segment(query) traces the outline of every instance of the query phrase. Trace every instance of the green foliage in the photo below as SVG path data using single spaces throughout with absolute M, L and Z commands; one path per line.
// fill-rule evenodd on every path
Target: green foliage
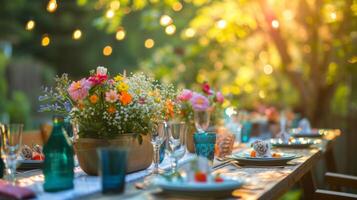
M 7 92 L 7 83 L 5 73 L 7 60 L 5 56 L 5 55 L 0 53 L 0 114 L 4 113 L 6 109 L 7 99 L 6 100 Z
M 9 102 L 7 108 L 8 114 L 9 112 L 11 122 L 14 123 L 24 123 L 26 127 L 27 126 L 31 123 L 30 118 L 31 106 L 27 97 L 21 92 L 17 91 L 13 91 L 11 100 Z

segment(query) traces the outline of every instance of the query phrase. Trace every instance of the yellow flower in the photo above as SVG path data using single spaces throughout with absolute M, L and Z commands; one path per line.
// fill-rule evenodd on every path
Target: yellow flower
M 124 77 L 120 75 L 118 75 L 114 77 L 114 79 L 116 82 L 120 82 L 120 81 L 124 80 Z
M 121 82 L 117 85 L 117 90 L 120 92 L 126 92 L 129 88 L 130 87 L 126 84 L 127 83 Z
M 155 102 L 160 103 L 161 102 L 161 98 L 160 97 L 156 97 L 158 98 L 155 98 Z

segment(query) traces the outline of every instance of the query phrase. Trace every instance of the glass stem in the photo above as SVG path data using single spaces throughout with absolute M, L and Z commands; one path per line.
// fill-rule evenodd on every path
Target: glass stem
M 154 145 L 154 169 L 153 173 L 156 174 L 160 173 L 159 172 L 159 166 L 160 158 L 160 154 L 159 149 L 160 151 L 160 145 Z

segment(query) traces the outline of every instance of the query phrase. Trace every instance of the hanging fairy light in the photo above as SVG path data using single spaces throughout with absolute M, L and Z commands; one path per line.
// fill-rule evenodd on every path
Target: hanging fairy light
M 57 2 L 56 0 L 50 0 L 47 5 L 47 11 L 51 13 L 56 11 L 57 7 L 58 7 Z
M 271 24 L 272 28 L 277 29 L 279 28 L 280 24 L 278 20 L 274 19 L 275 20 L 272 20 Z
M 153 39 L 150 38 L 146 40 L 145 39 L 144 46 L 149 49 L 154 47 L 155 43 Z
M 126 33 L 124 29 L 124 27 L 123 29 L 122 27 L 118 29 L 116 33 L 116 39 L 119 40 L 119 41 L 124 39 L 126 35 Z
M 167 26 L 173 22 L 172 18 L 171 17 L 167 15 L 163 15 L 162 17 L 161 15 L 160 21 L 160 25 L 165 26 Z
M 176 31 L 176 26 L 172 24 L 168 26 L 165 28 L 165 30 L 166 34 L 171 35 L 173 35 Z
M 46 34 L 45 33 L 42 37 L 41 44 L 44 48 L 45 47 L 49 45 L 50 43 L 50 37 Z
M 28 30 L 29 31 L 34 29 L 35 25 L 35 21 L 31 20 L 29 20 L 26 24 L 26 30 Z
M 103 55 L 106 56 L 110 56 L 112 54 L 112 50 L 113 51 L 111 46 L 109 45 L 108 45 L 104 47 L 103 50 Z
M 80 39 L 82 35 L 82 31 L 80 29 L 76 29 L 73 33 L 72 38 L 75 40 L 79 40 Z

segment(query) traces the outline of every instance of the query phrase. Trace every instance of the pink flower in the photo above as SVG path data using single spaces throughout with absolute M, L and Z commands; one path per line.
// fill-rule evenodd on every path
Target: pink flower
M 86 79 L 84 78 L 76 82 L 75 81 L 69 86 L 68 90 L 67 90 L 69 94 L 74 101 L 77 101 L 82 100 L 88 96 L 88 92 L 91 87 L 91 83 Z
M 192 98 L 191 97 L 190 101 L 194 110 L 199 111 L 204 111 L 208 109 L 209 107 L 209 102 L 208 98 L 198 93 L 193 93 Z
M 179 100 L 182 101 L 186 101 L 190 100 L 193 94 L 193 92 L 191 90 L 186 89 L 182 90 L 182 91 L 178 97 Z
M 110 91 L 106 92 L 105 100 L 110 103 L 112 103 L 116 102 L 119 98 L 119 97 L 118 93 L 114 90 L 108 90 Z
M 206 82 L 205 81 L 202 85 L 202 90 L 205 94 L 210 95 L 214 94 L 212 93 L 214 92 L 210 89 L 210 85 Z
M 88 78 L 90 79 L 88 79 L 93 85 L 97 85 L 101 84 L 107 80 L 108 76 L 106 75 L 97 74 L 95 75 L 94 75 Z
M 221 92 L 217 92 L 216 95 L 215 101 L 219 103 L 223 103 L 224 101 L 224 97 L 222 93 Z

